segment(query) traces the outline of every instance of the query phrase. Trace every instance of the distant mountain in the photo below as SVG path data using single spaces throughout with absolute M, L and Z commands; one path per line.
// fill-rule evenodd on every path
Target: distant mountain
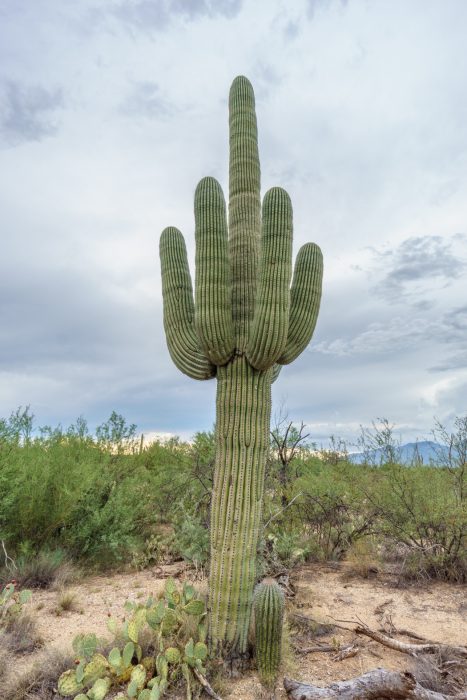
M 412 442 L 399 446 L 396 451 L 396 461 L 401 464 L 406 464 L 408 465 L 417 463 L 428 465 L 433 464 L 442 466 L 447 455 L 448 451 L 447 447 L 432 441 L 423 441 L 419 442 Z M 367 461 L 371 464 L 379 465 L 385 462 L 385 452 L 381 449 L 369 450 L 368 453 L 349 453 L 349 461 L 356 464 L 361 464 Z

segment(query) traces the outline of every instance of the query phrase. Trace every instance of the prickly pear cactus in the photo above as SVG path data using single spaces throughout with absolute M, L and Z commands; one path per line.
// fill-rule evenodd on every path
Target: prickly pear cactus
M 0 628 L 4 627 L 9 622 L 13 619 L 19 617 L 23 611 L 23 607 L 31 598 L 32 594 L 30 590 L 24 589 L 18 592 L 15 588 L 16 581 L 12 581 L 2 588 L 0 586 Z
M 60 677 L 58 681 L 58 691 L 60 695 L 65 696 L 69 696 L 74 695 L 84 687 L 82 682 L 77 681 L 75 670 L 71 669 L 64 672 Z
M 199 381 L 217 377 L 216 422 L 216 459 L 212 502 L 209 601 L 209 636 L 211 650 L 235 661 L 245 655 L 255 577 L 255 559 L 260 526 L 271 407 L 271 386 L 282 366 L 293 361 L 309 344 L 316 322 L 321 298 L 322 256 L 319 247 L 312 243 L 305 244 L 299 251 L 292 280 L 292 208 L 289 195 L 277 186 L 266 193 L 261 207 L 260 178 L 254 94 L 249 80 L 241 76 L 234 80 L 230 93 L 230 165 L 228 218 L 221 186 L 212 176 L 202 179 L 195 191 L 196 272 L 194 298 L 184 239 L 179 230 L 171 227 L 162 231 L 160 247 L 165 330 L 169 352 L 176 366 L 187 375 Z
M 170 683 L 177 682 L 183 675 L 187 685 L 187 698 L 193 681 L 197 685 L 197 673 L 206 673 L 203 663 L 208 657 L 204 619 L 206 614 L 204 602 L 199 598 L 193 586 L 186 582 L 180 588 L 173 579 L 167 579 L 163 599 L 156 601 L 151 595 L 145 604 L 128 601 L 124 607 L 130 618 L 121 625 L 112 617 L 108 618 L 107 625 L 117 645 L 109 651 L 107 658 L 97 651 L 98 640 L 95 634 L 78 634 L 73 641 L 73 648 L 77 656 L 75 668 L 66 671 L 59 677 L 57 685 L 59 694 L 64 697 L 74 696 L 78 700 L 104 700 L 110 692 L 114 698 L 134 698 L 138 700 L 159 700 L 164 697 Z M 138 642 L 143 634 L 150 649 L 160 649 L 156 655 L 143 657 L 143 649 Z M 126 693 L 114 696 L 114 690 L 126 685 Z M 189 635 L 189 641 L 184 641 Z
M 274 579 L 269 578 L 262 581 L 256 588 L 254 594 L 255 640 L 255 649 L 258 672 L 263 683 L 269 686 L 273 685 L 276 680 L 281 660 L 281 652 L 284 606 L 284 594 Z

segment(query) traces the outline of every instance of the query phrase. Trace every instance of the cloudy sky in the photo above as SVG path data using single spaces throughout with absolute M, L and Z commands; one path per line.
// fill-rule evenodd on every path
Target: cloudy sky
M 163 335 L 158 240 L 162 228 L 174 224 L 184 232 L 193 262 L 193 192 L 200 177 L 213 174 L 226 189 L 228 160 L 227 103 L 229 85 L 237 73 L 249 76 L 256 93 L 263 192 L 276 183 L 288 189 L 294 205 L 294 246 L 313 239 L 322 247 L 325 260 L 323 301 L 314 340 L 307 351 L 281 374 L 273 389 L 275 411 L 285 407 L 292 419 L 305 421 L 318 443 L 332 434 L 350 438 L 377 416 L 392 420 L 403 439 L 428 436 L 435 416 L 447 423 L 467 410 L 467 68 L 467 2 L 461 0 L 107 0 L 0 0 L 0 416 L 29 403 L 39 424 L 67 424 L 83 414 L 92 427 L 104 421 L 114 409 L 145 431 L 172 432 L 185 436 L 213 426 L 215 382 L 195 382 L 180 374 L 169 358 Z

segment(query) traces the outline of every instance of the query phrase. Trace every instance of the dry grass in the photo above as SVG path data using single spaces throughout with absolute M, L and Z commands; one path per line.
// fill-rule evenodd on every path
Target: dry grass
M 13 616 L 7 618 L 2 629 L 2 647 L 6 648 L 9 654 L 15 654 L 30 653 L 42 645 L 43 641 L 38 631 L 37 626 L 36 619 L 33 614 L 24 610 L 21 614 Z
M 73 666 L 73 658 L 70 654 L 66 654 L 61 651 L 55 649 L 49 651 L 34 665 L 33 669 L 17 677 L 13 678 L 3 686 L 2 693 L 2 700 L 57 700 L 61 697 L 56 693 L 57 680 L 62 673 Z
M 17 568 L 14 573 L 20 588 L 49 588 L 62 589 L 67 585 L 78 579 L 78 570 L 64 556 L 62 552 L 50 552 L 44 551 L 33 557 L 31 556 L 17 561 Z
M 0 684 L 2 680 L 6 675 L 9 669 L 11 663 L 10 654 L 8 650 L 7 642 L 6 637 L 4 633 L 0 632 Z
M 78 604 L 77 597 L 75 593 L 66 589 L 62 589 L 58 594 L 56 610 L 55 611 L 57 615 L 61 615 L 63 612 L 67 612 L 76 611 L 78 608 Z

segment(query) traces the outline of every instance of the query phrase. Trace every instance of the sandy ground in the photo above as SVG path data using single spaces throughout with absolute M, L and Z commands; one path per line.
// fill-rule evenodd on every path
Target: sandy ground
M 374 630 L 392 624 L 398 629 L 410 630 L 426 638 L 444 643 L 467 644 L 467 606 L 466 587 L 435 583 L 399 588 L 394 585 L 395 579 L 388 575 L 379 575 L 375 579 L 350 578 L 344 566 L 309 565 L 295 572 L 293 580 L 297 596 L 288 602 L 289 609 L 324 623 L 334 623 L 340 626 L 318 639 L 319 643 L 332 643 L 339 646 L 356 640 L 361 648 L 356 656 L 342 661 L 333 661 L 330 653 L 299 654 L 292 652 L 284 670 L 286 675 L 302 681 L 325 685 L 332 681 L 353 677 L 378 666 L 396 670 L 410 669 L 410 657 L 388 649 L 373 641 L 353 634 L 353 628 L 362 621 Z M 43 649 L 22 658 L 15 670 L 25 669 L 40 657 L 46 647 L 71 648 L 71 641 L 77 633 L 95 631 L 99 636 L 108 637 L 106 622 L 109 613 L 120 620 L 124 614 L 123 605 L 127 599 L 143 600 L 161 590 L 167 576 L 173 575 L 193 580 L 193 572 L 185 571 L 181 565 L 175 564 L 143 571 L 107 576 L 95 576 L 68 588 L 74 596 L 75 603 L 73 611 L 57 613 L 58 591 L 35 591 L 31 604 L 37 615 L 39 629 L 44 641 Z M 223 682 L 221 695 L 237 700 L 254 700 L 265 696 L 253 672 L 238 680 Z M 276 698 L 286 698 L 285 694 L 279 687 Z M 197 586 L 204 589 L 206 582 L 198 581 Z M 315 643 L 312 639 L 308 639 L 307 646 Z

